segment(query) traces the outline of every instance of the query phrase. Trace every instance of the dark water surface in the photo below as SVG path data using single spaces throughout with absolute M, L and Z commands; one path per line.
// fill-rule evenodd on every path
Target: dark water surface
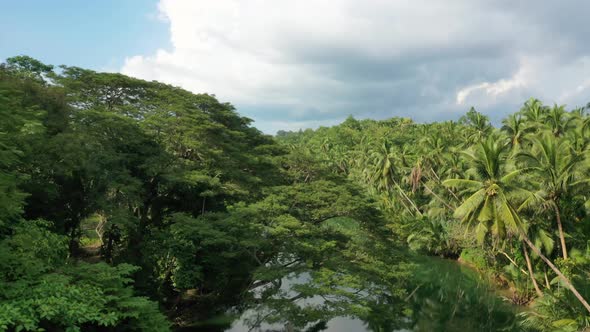
M 348 332 L 381 331 L 456 331 L 464 332 L 475 331 L 519 331 L 516 317 L 517 309 L 503 301 L 492 287 L 490 282 L 474 270 L 455 261 L 429 257 L 419 257 L 414 283 L 411 288 L 407 290 L 410 295 L 407 300 L 410 308 L 404 317 L 397 317 L 408 323 L 406 328 L 394 330 L 386 326 L 380 326 L 377 322 L 365 321 L 352 317 L 338 317 L 328 320 L 322 329 L 311 329 L 306 331 Z M 264 323 L 257 327 L 253 327 L 247 322 L 258 314 L 250 310 L 242 313 L 240 317 L 219 317 L 206 326 L 182 329 L 182 331 L 222 331 L 231 332 L 254 331 L 291 331 L 288 325 L 272 325 Z M 309 276 L 301 275 L 297 278 L 285 280 L 283 287 L 306 282 Z M 304 299 L 301 304 L 321 304 L 323 300 L 319 298 Z

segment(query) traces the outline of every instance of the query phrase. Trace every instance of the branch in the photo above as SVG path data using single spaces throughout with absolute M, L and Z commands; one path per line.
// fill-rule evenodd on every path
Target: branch
M 316 220 L 315 220 L 310 221 L 314 224 L 319 224 L 324 222 L 330 219 L 331 219 L 339 217 L 346 217 L 349 215 L 343 214 L 334 214 L 336 215 L 332 215 Z

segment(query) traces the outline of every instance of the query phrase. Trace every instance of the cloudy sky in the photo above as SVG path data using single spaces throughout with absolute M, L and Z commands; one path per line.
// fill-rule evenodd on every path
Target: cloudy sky
M 549 104 L 585 105 L 590 99 L 590 2 L 585 0 L 558 1 L 458 0 L 315 0 L 311 1 L 255 0 L 174 0 L 148 1 L 131 0 L 85 1 L 60 0 L 52 2 L 26 0 L 5 6 L 0 14 L 0 58 L 25 53 L 51 63 L 65 63 L 112 71 L 150 80 L 154 79 L 178 85 L 195 92 L 208 92 L 237 106 L 239 113 L 254 119 L 257 127 L 266 132 L 336 124 L 348 116 L 380 119 L 395 116 L 411 117 L 417 121 L 456 119 L 472 106 L 498 120 L 517 109 L 529 97 L 534 96 Z

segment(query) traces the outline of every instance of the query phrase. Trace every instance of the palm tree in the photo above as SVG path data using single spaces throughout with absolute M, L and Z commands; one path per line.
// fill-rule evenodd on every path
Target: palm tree
M 424 154 L 426 154 L 431 160 L 432 158 L 433 163 L 439 163 L 440 159 L 441 159 L 443 154 L 446 149 L 447 145 L 440 131 L 435 131 L 429 133 L 420 140 L 420 146 L 424 150 Z
M 485 138 L 489 134 L 491 133 L 492 129 L 490 122 L 488 117 L 481 113 L 476 111 L 472 106 L 471 108 L 462 118 L 461 116 L 460 122 L 472 128 L 472 132 L 468 138 L 472 140 L 479 141 Z
M 519 112 L 526 118 L 526 120 L 530 122 L 536 126 L 539 126 L 543 122 L 547 109 L 540 100 L 534 98 L 530 98 L 524 105 Z
M 526 151 L 520 152 L 516 157 L 523 161 L 527 170 L 532 171 L 536 176 L 537 181 L 536 185 L 539 189 L 532 200 L 528 201 L 527 204 L 533 204 L 538 202 L 542 202 L 541 206 L 553 210 L 558 230 L 561 246 L 563 258 L 567 259 L 568 255 L 562 223 L 560 200 L 578 184 L 577 179 L 577 167 L 582 157 L 572 155 L 568 146 L 568 142 L 548 134 L 544 134 L 532 139 L 532 146 L 530 152 Z
M 325 137 L 327 138 L 323 138 L 320 143 L 320 150 L 326 153 L 331 149 L 333 145 L 329 138 Z
M 583 132 L 587 132 L 585 131 L 590 130 L 590 117 L 587 117 L 583 119 L 581 128 Z
M 438 172 L 441 171 L 446 171 L 446 158 L 450 156 L 455 156 L 455 153 L 448 153 L 449 140 L 441 134 L 443 130 L 430 128 L 435 129 L 420 139 L 417 147 L 408 145 L 404 146 L 404 152 L 406 149 L 418 156 L 413 165 L 403 165 L 411 169 L 410 170 L 408 181 L 412 188 L 412 192 L 416 192 L 419 187 L 424 187 L 428 195 L 431 195 L 448 208 L 454 209 L 448 201 L 443 197 L 435 192 L 436 187 L 440 186 L 442 182 Z M 450 194 L 450 196 L 458 201 L 456 194 L 448 187 L 441 188 Z
M 366 135 L 362 135 L 358 143 L 356 150 L 352 151 L 351 158 L 349 161 L 350 165 L 354 166 L 356 168 L 362 169 L 364 165 L 366 165 L 370 155 L 372 146 L 373 144 L 372 137 Z
M 510 140 L 511 147 L 513 151 L 518 151 L 520 148 L 526 134 L 531 132 L 533 128 L 529 127 L 524 120 L 520 114 L 512 114 L 502 121 L 503 123 L 501 130 L 505 132 L 509 136 Z
M 576 119 L 575 117 L 571 117 L 565 109 L 564 105 L 560 106 L 554 105 L 547 114 L 545 118 L 545 122 L 548 127 L 552 132 L 554 136 L 558 137 L 563 135 L 571 125 L 571 121 Z
M 587 130 L 584 126 L 584 121 L 589 121 L 590 118 L 586 119 L 587 120 L 578 119 L 578 123 L 567 131 L 565 137 L 569 144 L 568 143 L 572 155 L 577 156 L 581 156 L 587 152 L 590 144 L 589 136 Z
M 454 216 L 470 224 L 476 222 L 476 233 L 479 241 L 482 242 L 486 235 L 491 232 L 494 239 L 502 241 L 512 235 L 517 235 L 524 232 L 524 226 L 516 211 L 510 203 L 511 197 L 516 193 L 522 192 L 521 188 L 515 187 L 513 179 L 521 172 L 517 170 L 508 172 L 506 167 L 507 151 L 506 146 L 493 138 L 489 138 L 484 142 L 480 143 L 474 151 L 465 153 L 472 164 L 472 168 L 468 171 L 474 179 L 450 179 L 443 182 L 445 185 L 477 190 L 455 210 Z M 524 254 L 533 284 L 539 296 L 542 296 L 534 275 L 527 250 L 523 245 Z
M 455 217 L 471 224 L 477 223 L 476 232 L 481 241 L 490 231 L 494 239 L 502 241 L 511 235 L 518 235 L 523 242 L 523 248 L 529 274 L 537 292 L 541 296 L 541 292 L 534 277 L 532 267 L 525 244 L 553 270 L 590 313 L 590 306 L 567 278 L 563 274 L 539 249 L 528 237 L 525 224 L 514 207 L 516 202 L 530 196 L 529 192 L 517 186 L 515 181 L 522 171 L 518 169 L 510 169 L 507 159 L 507 145 L 503 144 L 498 140 L 490 136 L 486 141 L 479 143 L 473 151 L 465 153 L 472 165 L 470 172 L 472 178 L 466 179 L 448 179 L 442 183 L 449 186 L 465 188 L 470 195 L 454 212 Z
M 580 107 L 577 107 L 571 110 L 571 115 L 572 115 L 578 118 L 584 118 L 586 115 L 586 111 L 590 105 L 590 103 L 588 103 L 588 105 Z
M 421 160 L 418 160 L 412 169 L 408 180 L 412 187 L 413 194 L 420 186 L 424 187 L 429 194 L 434 196 L 439 202 L 449 209 L 454 210 L 454 207 L 450 205 L 447 201 L 435 192 L 423 178 L 429 169 L 431 173 L 436 174 L 431 167 L 428 169 L 424 169 L 422 166 Z M 452 191 L 448 190 L 453 194 Z
M 395 189 L 406 202 L 411 206 L 418 216 L 422 216 L 421 212 L 415 203 L 411 200 L 400 186 L 397 178 L 400 176 L 397 159 L 397 151 L 384 142 L 378 150 L 372 153 L 367 166 L 364 171 L 366 179 L 374 186 L 378 189 L 388 191 Z
M 448 154 L 443 156 L 444 162 L 440 171 L 440 176 L 447 178 L 458 178 L 463 176 L 466 169 L 463 159 L 456 149 L 451 148 Z

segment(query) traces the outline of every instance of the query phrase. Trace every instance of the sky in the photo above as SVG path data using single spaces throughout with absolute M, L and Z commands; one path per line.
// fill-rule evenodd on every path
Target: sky
M 587 17 L 590 12 L 590 2 L 585 0 L 544 1 L 474 0 L 290 0 L 120 0 L 86 1 L 63 0 L 45 1 L 3 1 L 0 13 L 0 59 L 19 54 L 26 54 L 51 64 L 75 65 L 102 71 L 120 72 L 135 77 L 166 82 L 199 93 L 215 94 L 220 101 L 234 103 L 239 113 L 255 120 L 254 125 L 266 133 L 338 124 L 347 117 L 383 119 L 396 116 L 410 117 L 419 122 L 457 119 L 473 106 L 497 123 L 508 114 L 517 111 L 528 98 L 535 97 L 547 104 L 565 104 L 572 108 L 590 103 L 590 24 Z

